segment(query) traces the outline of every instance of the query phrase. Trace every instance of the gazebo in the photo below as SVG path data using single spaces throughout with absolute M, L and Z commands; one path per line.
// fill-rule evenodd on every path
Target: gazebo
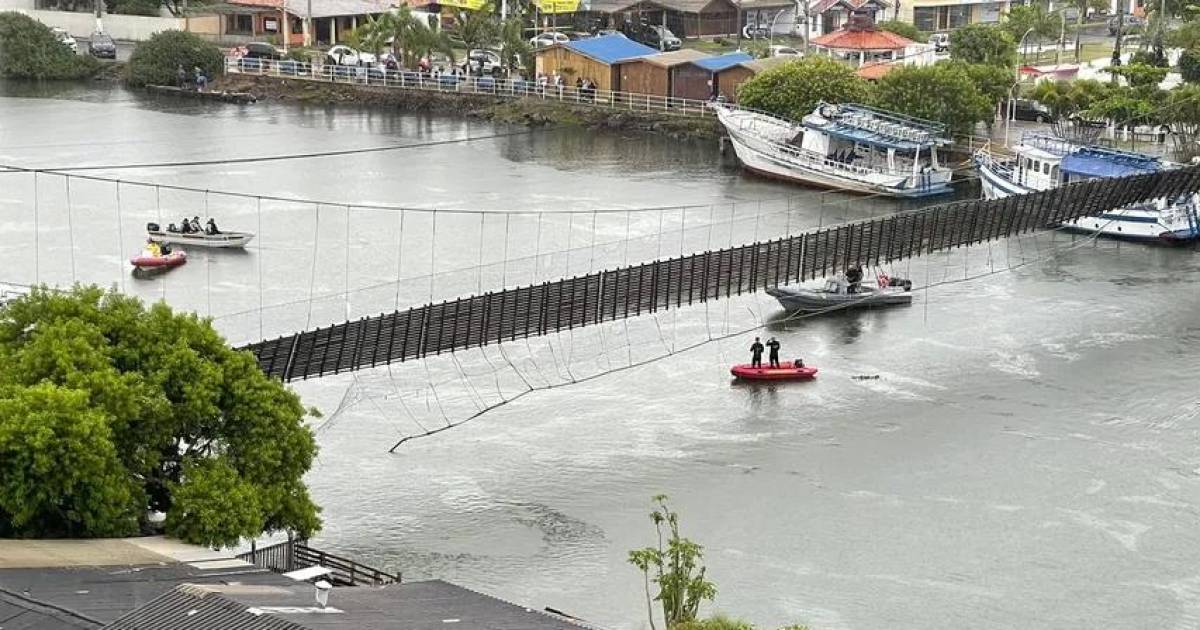
M 871 61 L 895 60 L 903 56 L 907 48 L 914 45 L 913 41 L 894 33 L 878 29 L 870 15 L 862 11 L 855 11 L 843 29 L 826 34 L 814 39 L 811 43 L 814 48 L 825 51 L 832 57 L 837 57 L 856 62 L 859 67 Z

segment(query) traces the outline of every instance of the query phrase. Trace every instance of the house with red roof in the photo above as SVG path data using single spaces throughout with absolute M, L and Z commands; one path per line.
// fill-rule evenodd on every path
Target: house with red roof
M 851 62 L 860 67 L 870 62 L 896 60 L 904 57 L 907 49 L 916 45 L 913 41 L 899 35 L 879 29 L 869 14 L 855 11 L 851 16 L 844 28 L 815 38 L 810 42 L 812 47 L 833 57 Z

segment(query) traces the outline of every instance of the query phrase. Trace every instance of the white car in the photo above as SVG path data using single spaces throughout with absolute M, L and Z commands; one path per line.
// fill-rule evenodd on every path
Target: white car
M 335 45 L 326 52 L 326 58 L 327 62 L 335 65 L 354 66 L 363 66 L 374 65 L 377 60 L 375 55 L 362 52 L 344 45 Z
M 473 49 L 468 52 L 467 59 L 459 66 L 466 72 L 469 66 L 470 74 L 475 75 L 491 75 L 501 68 L 502 64 L 500 55 L 495 51 L 480 49 Z
M 769 46 L 768 57 L 802 57 L 803 55 L 800 51 L 790 46 L 778 45 Z
M 78 53 L 78 45 L 76 41 L 65 29 L 58 27 L 51 28 L 53 34 L 59 42 L 71 49 L 72 53 Z
M 546 47 L 557 44 L 565 44 L 571 40 L 566 34 L 558 32 L 544 32 L 530 39 L 529 43 L 536 48 Z

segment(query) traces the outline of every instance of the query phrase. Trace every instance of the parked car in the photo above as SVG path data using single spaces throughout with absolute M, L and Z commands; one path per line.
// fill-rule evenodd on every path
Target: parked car
M 1044 105 L 1036 101 L 1028 99 L 1016 99 L 1013 104 L 1012 116 L 1014 120 L 1031 121 L 1040 123 L 1045 122 L 1052 122 L 1055 118 L 1048 108 Z
M 557 44 L 564 44 L 572 40 L 564 33 L 550 31 L 542 33 L 530 39 L 529 43 L 536 48 L 542 48 Z
M 647 46 L 664 51 L 672 51 L 679 50 L 683 44 L 667 27 L 660 25 L 642 24 L 629 28 L 626 35 L 632 39 Z
M 243 57 L 260 59 L 279 60 L 283 58 L 283 53 L 272 44 L 263 42 L 252 42 L 244 45 L 243 50 Z
M 802 57 L 803 53 L 793 47 L 781 45 L 771 45 L 768 50 L 768 57 Z
M 765 26 L 750 24 L 746 24 L 742 30 L 742 36 L 746 39 L 766 39 L 770 37 L 770 30 Z
M 67 30 L 59 27 L 55 27 L 51 29 L 53 34 L 58 41 L 69 48 L 74 53 L 78 53 L 78 45 L 75 39 L 71 36 Z
M 1124 15 L 1123 22 L 1122 34 L 1140 33 L 1144 30 L 1146 23 L 1145 19 L 1139 16 L 1133 15 Z M 1109 35 L 1116 36 L 1122 21 L 1121 16 L 1113 16 L 1107 23 Z
M 950 37 L 948 33 L 934 33 L 929 38 L 928 43 L 934 47 L 935 53 L 942 53 L 948 51 L 950 46 Z
M 101 58 L 115 59 L 117 54 L 117 48 L 115 42 L 108 34 L 98 31 L 91 34 L 88 45 L 88 53 L 94 57 Z
M 480 49 L 473 49 L 468 52 L 467 58 L 460 66 L 464 72 L 468 72 L 469 65 L 469 74 L 478 76 L 495 74 L 502 66 L 500 55 L 495 51 Z
M 350 66 L 369 65 L 373 65 L 376 61 L 375 55 L 362 52 L 344 45 L 335 45 L 326 52 L 326 63 L 336 65 Z

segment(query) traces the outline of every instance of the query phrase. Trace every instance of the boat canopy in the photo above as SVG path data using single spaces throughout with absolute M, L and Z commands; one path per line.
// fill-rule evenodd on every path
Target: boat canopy
M 1141 154 L 1096 147 L 1085 147 L 1064 157 L 1061 167 L 1064 173 L 1086 177 L 1107 178 L 1135 175 L 1159 171 L 1163 168 L 1159 158 Z
M 951 141 L 941 135 L 945 133 L 945 126 L 939 123 L 906 116 L 857 104 L 832 105 L 820 103 L 815 112 L 826 122 L 817 122 L 806 119 L 806 126 L 840 138 L 858 143 L 903 151 L 912 151 L 947 144 Z

